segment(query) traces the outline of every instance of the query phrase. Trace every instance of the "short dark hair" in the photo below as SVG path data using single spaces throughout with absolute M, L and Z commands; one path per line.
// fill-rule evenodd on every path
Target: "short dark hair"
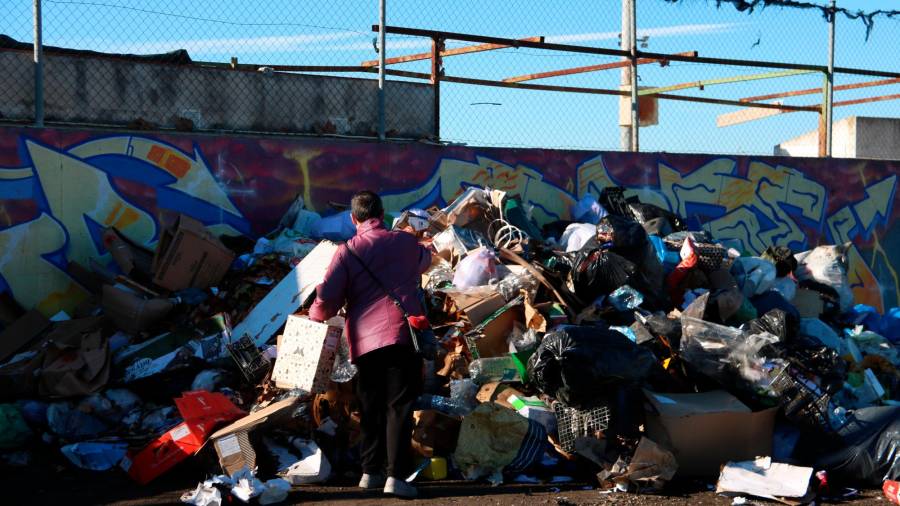
M 378 195 L 371 191 L 363 190 L 353 195 L 351 202 L 351 212 L 358 222 L 362 222 L 374 218 L 383 218 L 384 212 L 382 201 Z

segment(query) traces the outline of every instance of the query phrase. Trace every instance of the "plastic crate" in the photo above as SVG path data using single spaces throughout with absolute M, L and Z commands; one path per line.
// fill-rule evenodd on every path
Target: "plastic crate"
M 608 407 L 602 406 L 586 410 L 580 410 L 564 406 L 558 402 L 554 402 L 553 407 L 557 420 L 558 438 L 559 444 L 566 452 L 573 453 L 575 449 L 575 440 L 580 437 L 594 437 L 596 433 L 605 431 L 609 427 L 610 419 L 610 411 Z

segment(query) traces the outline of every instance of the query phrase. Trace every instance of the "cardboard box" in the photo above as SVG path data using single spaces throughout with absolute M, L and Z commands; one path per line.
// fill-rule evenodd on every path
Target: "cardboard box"
M 678 476 L 716 476 L 721 466 L 730 461 L 752 460 L 758 456 L 771 456 L 774 424 L 777 407 L 756 413 L 724 390 L 695 394 L 666 394 L 644 391 L 651 409 L 647 415 L 645 427 L 647 437 L 672 451 L 678 462 Z
M 447 415 L 434 410 L 414 411 L 414 427 L 412 439 L 412 445 L 415 452 L 424 457 L 429 458 L 436 456 L 449 456 L 455 451 L 461 426 L 461 422 L 459 418 Z
M 184 393 L 183 397 L 175 400 L 176 405 L 185 421 L 170 430 L 139 451 L 129 453 L 123 460 L 120 465 L 134 480 L 141 484 L 145 485 L 190 456 L 198 453 L 215 427 L 240 417 L 245 414 L 235 406 L 222 394 L 200 391 Z
M 192 287 L 199 288 L 206 288 L 217 284 L 228 270 L 234 258 L 234 254 L 217 239 L 209 233 L 201 223 L 181 214 L 173 225 L 162 230 L 153 262 L 154 283 L 171 291 L 176 291 Z
M 335 360 L 335 356 L 343 331 L 343 318 L 333 318 L 325 323 L 315 322 L 307 318 L 292 315 L 288 317 L 284 333 L 280 338 L 272 377 L 278 388 L 299 389 L 312 393 L 326 392 Z
M 123 459 L 121 466 L 134 480 L 143 485 L 147 484 L 173 467 L 177 464 L 198 452 L 203 445 L 210 430 L 210 422 L 183 422 L 159 437 L 137 453 L 128 455 Z
M 509 346 L 507 339 L 514 328 L 515 323 L 524 324 L 525 318 L 523 297 L 519 296 L 497 310 L 465 335 L 466 340 L 474 359 L 482 358 L 499 357 L 508 354 Z
M 489 316 L 504 306 L 506 303 L 505 299 L 498 293 L 493 293 L 487 296 L 472 295 L 464 293 L 453 293 L 449 295 L 457 307 L 467 318 L 472 325 L 476 326 L 481 323 Z
M 300 398 L 294 397 L 289 397 L 250 414 L 219 430 L 210 437 L 219 457 L 220 463 L 224 469 L 230 476 L 245 466 L 251 469 L 255 468 L 255 453 L 249 438 L 249 432 L 263 425 L 287 416 Z
M 219 459 L 220 464 L 225 472 L 230 476 L 246 467 L 251 470 L 256 467 L 256 454 L 249 437 L 251 431 L 265 424 L 288 415 L 299 399 L 295 397 L 289 397 L 250 414 L 219 430 L 210 437 Z

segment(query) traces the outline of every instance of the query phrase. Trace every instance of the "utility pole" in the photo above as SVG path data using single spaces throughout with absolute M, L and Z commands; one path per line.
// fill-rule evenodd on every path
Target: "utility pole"
M 621 9 L 621 29 L 620 46 L 621 50 L 630 52 L 632 49 L 634 36 L 633 29 L 634 24 L 633 19 L 634 0 L 622 0 Z M 629 151 L 632 147 L 632 129 L 634 125 L 629 126 L 620 126 L 620 148 L 624 151 Z M 630 87 L 632 82 L 632 70 L 631 65 L 621 67 L 621 72 L 620 89 L 627 89 L 624 87 Z M 630 57 L 623 57 L 623 60 L 630 60 Z M 620 107 L 623 102 L 620 96 Z M 620 118 L 623 116 L 620 110 Z
M 630 87 L 631 123 L 632 127 L 631 136 L 631 152 L 639 152 L 639 102 L 637 74 L 638 69 L 637 62 L 637 39 L 636 16 L 636 4 L 637 0 L 630 0 L 631 6 L 631 12 L 630 17 L 631 21 L 630 38 L 631 45 L 629 49 L 631 62 L 630 69 Z
M 379 140 L 385 140 L 385 109 L 386 105 L 385 96 L 385 68 L 386 52 L 385 35 L 386 13 L 386 0 L 379 0 L 379 20 L 378 43 L 379 58 L 378 73 L 378 82 L 377 101 L 378 113 L 377 117 L 378 125 L 378 136 Z
M 835 45 L 836 11 L 836 0 L 831 0 L 831 10 L 829 18 L 829 40 L 828 69 L 826 79 L 825 114 L 826 140 L 825 138 L 826 148 L 826 157 L 832 157 L 833 139 L 832 140 L 833 117 L 833 96 L 834 74 Z
M 43 65 L 44 61 L 42 51 L 42 23 L 41 0 L 34 0 L 33 7 L 33 27 L 34 33 L 33 52 L 34 74 L 34 123 L 36 127 L 44 127 L 44 98 L 43 75 Z

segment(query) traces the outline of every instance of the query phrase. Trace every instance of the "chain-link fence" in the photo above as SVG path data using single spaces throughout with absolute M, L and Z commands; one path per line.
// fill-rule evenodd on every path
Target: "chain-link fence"
M 545 0 L 427 2 L 387 0 L 385 118 L 381 124 L 377 89 L 379 0 L 336 0 L 327 3 L 247 0 L 42 0 L 43 62 L 43 102 L 45 124 L 103 125 L 143 129 L 375 136 L 382 130 L 388 138 L 421 138 L 474 145 L 600 149 L 629 149 L 621 124 L 630 122 L 629 62 L 619 50 L 628 0 L 549 2 Z M 807 136 L 780 149 L 787 154 L 819 154 L 822 103 L 828 56 L 829 22 L 821 10 L 778 7 L 776 1 L 636 0 L 637 81 L 641 116 L 639 135 L 641 151 L 707 152 L 769 154 L 787 140 Z M 835 66 L 879 70 L 875 75 L 834 74 L 834 123 L 854 115 L 900 117 L 900 67 L 895 40 L 900 31 L 900 16 L 872 18 L 875 24 L 837 14 Z M 33 0 L 8 0 L 0 8 L 0 120 L 36 121 Z M 867 11 L 896 8 L 890 0 L 838 0 L 838 7 Z M 764 105 L 746 108 L 741 100 Z

